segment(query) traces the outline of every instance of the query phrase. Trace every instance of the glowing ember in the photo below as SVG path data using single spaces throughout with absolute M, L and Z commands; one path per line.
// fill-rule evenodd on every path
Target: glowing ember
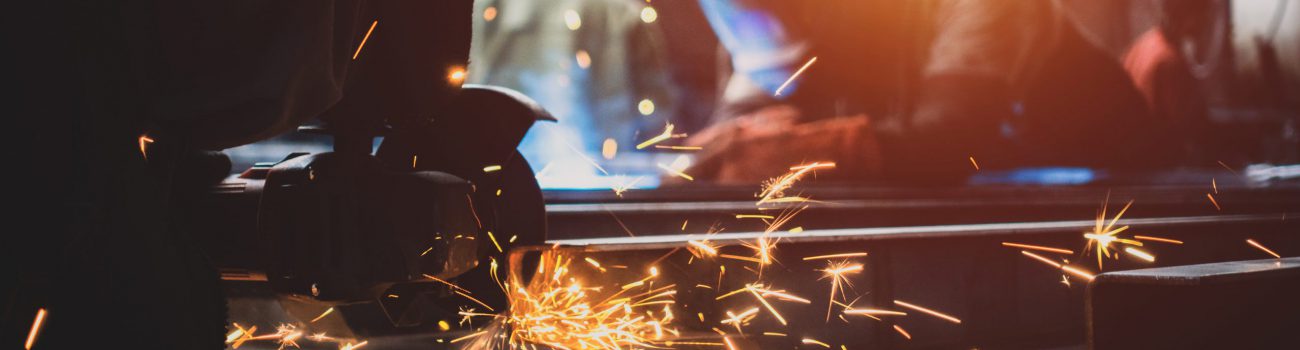
M 362 40 L 358 46 L 352 58 L 355 61 L 359 55 L 359 54 L 373 32 L 377 25 L 378 21 L 376 18 L 372 23 Z
M 817 60 L 817 57 L 813 57 L 808 61 L 790 77 L 782 84 L 778 87 L 773 96 L 781 96 L 781 94 L 788 86 Z
M 489 347 L 489 342 L 503 342 L 513 348 L 528 344 L 536 344 L 565 349 L 596 349 L 661 348 L 667 345 L 665 337 L 679 332 L 672 328 L 673 316 L 667 305 L 675 303 L 676 284 L 659 287 L 652 287 L 659 270 L 652 268 L 646 277 L 614 289 L 583 285 L 571 268 L 572 258 L 555 251 L 549 251 L 542 254 L 539 272 L 527 286 L 513 275 L 507 295 L 512 308 L 504 315 L 491 315 L 500 323 L 492 332 L 484 331 L 452 341 L 462 341 L 477 337 L 471 348 Z M 599 261 L 583 258 L 587 263 L 599 268 Z
M 1003 247 L 1004 246 L 1035 250 L 1057 253 L 1064 254 L 1073 254 L 1073 251 L 1065 249 L 1056 248 L 1033 245 L 1016 243 L 1008 242 L 1002 242 Z
M 785 191 L 807 174 L 818 169 L 829 169 L 835 167 L 835 163 L 828 163 L 816 162 L 811 164 L 796 166 L 790 168 L 791 172 L 768 181 L 763 185 L 762 190 L 758 196 L 760 198 L 756 205 L 762 205 L 776 200 L 785 197 Z
M 1103 268 L 1102 257 L 1111 258 L 1111 253 L 1112 243 L 1117 243 L 1138 246 L 1143 246 L 1142 242 L 1129 239 L 1120 238 L 1118 234 L 1128 229 L 1130 226 L 1125 226 L 1114 228 L 1116 223 L 1131 206 L 1134 201 L 1129 201 L 1107 224 L 1106 220 L 1106 216 L 1107 200 L 1099 211 L 1092 232 L 1085 233 L 1084 237 L 1088 240 L 1084 250 L 1095 247 L 1095 253 L 1099 270 Z
M 674 129 L 674 125 L 670 123 L 666 125 L 664 131 L 660 134 L 653 137 L 637 145 L 635 149 L 643 149 L 650 146 L 655 144 L 669 139 L 673 137 L 672 133 Z M 651 111 L 653 108 L 651 106 Z
M 335 308 L 331 307 L 318 316 L 310 321 L 309 323 L 314 323 L 322 319 L 333 312 L 334 312 L 334 309 Z
M 1276 258 L 1280 259 L 1282 257 L 1276 253 L 1252 239 L 1247 239 L 1246 242 L 1252 246 Z
M 1135 235 L 1133 239 L 1144 241 L 1151 241 L 1167 243 L 1176 244 L 1183 244 L 1183 242 L 1179 240 L 1157 237 L 1139 235 Z
M 802 344 L 807 344 L 818 345 L 826 348 L 830 348 L 831 346 L 830 345 L 815 339 L 808 338 L 804 338 L 800 340 Z
M 39 335 L 39 333 L 47 317 L 48 311 L 43 308 L 39 308 L 32 325 L 25 343 L 25 349 L 30 350 L 33 346 Z
M 1134 248 L 1130 247 L 1126 247 L 1124 251 L 1130 255 L 1130 256 L 1134 256 L 1139 258 L 1148 262 L 1154 262 L 1156 257 L 1144 251 Z
M 147 151 L 147 146 L 155 141 L 146 135 L 141 135 L 138 139 L 138 143 L 140 151 L 143 157 L 147 159 L 148 158 Z
M 845 258 L 860 257 L 864 257 L 869 254 L 865 252 L 854 252 L 852 253 L 842 253 L 823 255 L 813 256 L 809 256 L 801 259 L 805 261 L 811 260 L 828 259 Z M 791 231 L 794 232 L 793 228 Z
M 827 305 L 826 321 L 829 321 L 830 316 L 833 304 L 832 303 L 836 298 L 837 292 L 840 296 L 841 300 L 848 300 L 844 295 L 843 287 L 852 287 L 851 283 L 844 275 L 854 273 L 860 273 L 863 269 L 863 265 L 859 264 L 851 264 L 847 262 L 828 262 L 827 267 L 819 271 L 823 272 L 823 277 L 820 279 L 831 279 L 831 287 L 830 294 Z
M 949 315 L 936 311 L 920 306 L 908 303 L 898 300 L 894 300 L 895 305 L 901 306 L 907 308 L 934 316 L 945 320 L 953 323 L 960 324 L 961 320 Z

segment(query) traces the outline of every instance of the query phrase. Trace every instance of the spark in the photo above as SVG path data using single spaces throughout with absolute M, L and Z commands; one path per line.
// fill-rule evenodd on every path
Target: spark
M 1139 235 L 1135 235 L 1133 239 L 1148 241 L 1152 241 L 1168 243 L 1177 244 L 1183 244 L 1183 241 L 1165 238 Z
M 511 344 L 528 343 L 563 349 L 599 349 L 662 348 L 667 342 L 660 339 L 670 334 L 678 334 L 672 326 L 673 316 L 668 306 L 675 303 L 676 284 L 653 288 L 653 279 L 659 276 L 658 269 L 652 267 L 646 277 L 618 288 L 610 289 L 583 285 L 575 278 L 570 277 L 570 265 L 575 259 L 555 251 L 544 252 L 536 276 L 526 286 L 513 274 L 507 296 L 512 307 L 497 319 L 510 326 L 503 336 Z M 661 305 L 662 313 L 646 307 Z
M 1069 255 L 1074 253 L 1073 251 L 1065 249 L 1056 248 L 1033 245 L 1017 243 L 1007 242 L 1002 242 L 1003 246 L 1043 251 L 1051 252 Z
M 1221 207 L 1214 197 L 1211 193 L 1207 193 L 1206 195 L 1209 200 L 1217 210 L 1221 211 Z
M 1036 260 L 1038 260 L 1056 268 L 1085 279 L 1090 280 L 1094 279 L 1096 277 L 1089 273 L 1071 266 L 1061 264 L 1036 254 L 1022 250 L 1021 253 Z
M 464 297 L 491 311 L 496 311 L 491 307 L 485 303 L 473 297 L 467 293 L 457 290 L 456 289 L 455 293 Z
M 809 256 L 801 259 L 805 261 L 811 260 L 828 259 L 842 258 L 864 257 L 869 254 L 865 252 L 853 252 L 851 253 L 842 253 L 823 255 L 813 256 Z M 790 232 L 796 232 L 793 228 Z
M 1239 174 L 1231 167 L 1227 165 L 1227 164 L 1220 160 L 1221 161 L 1217 161 L 1218 164 L 1235 175 Z
M 755 205 L 761 205 L 786 196 L 785 191 L 807 174 L 818 169 L 827 169 L 836 167 L 835 163 L 814 162 L 810 164 L 796 166 L 790 168 L 790 172 L 779 177 L 770 180 L 764 184 L 762 190 L 759 195 L 760 200 Z
M 745 324 L 755 316 L 759 311 L 758 307 L 753 307 L 737 315 L 731 311 L 727 311 L 728 318 L 720 322 L 722 324 L 732 324 L 737 330 L 739 333 L 741 330 L 741 326 Z
M 748 285 L 744 288 L 753 295 L 782 325 L 789 325 L 784 318 L 757 290 L 757 288 L 752 285 Z
M 141 135 L 138 139 L 139 148 L 142 155 L 145 159 L 148 159 L 147 150 L 147 146 L 155 141 L 151 138 L 146 135 Z
M 622 182 L 618 185 L 610 189 L 614 191 L 615 195 L 621 197 L 627 191 L 645 178 L 641 176 L 626 182 Z
M 1095 221 L 1093 231 L 1083 235 L 1087 240 L 1084 250 L 1094 247 L 1099 270 L 1103 268 L 1102 259 L 1111 257 L 1111 244 L 1114 243 L 1142 246 L 1142 242 L 1135 240 L 1121 238 L 1117 235 L 1130 227 L 1124 226 L 1118 228 L 1112 229 L 1118 221 L 1131 206 L 1133 202 L 1131 199 L 1107 224 L 1106 215 L 1107 206 L 1109 195 L 1107 201 L 1103 202 L 1102 206 Z
M 686 180 L 693 181 L 694 179 L 693 177 L 679 170 L 674 169 L 667 166 L 661 163 L 657 163 L 657 166 L 670 174 L 686 179 Z
M 601 265 L 598 261 L 592 258 L 588 257 L 587 257 L 583 259 L 588 263 L 596 268 L 602 272 L 606 272 L 607 270 L 603 267 Z
M 492 7 L 488 7 L 484 10 L 483 17 L 485 21 L 490 22 L 494 20 L 497 17 L 498 11 L 495 6 L 490 6 Z
M 887 316 L 906 316 L 907 313 L 898 311 L 878 309 L 847 309 L 842 312 L 847 315 Z
M 379 20 L 375 19 L 372 23 L 362 40 L 358 46 L 351 60 L 356 60 L 365 44 L 366 43 L 376 27 Z
M 737 350 L 735 346 L 731 341 L 729 337 L 724 336 L 723 339 L 726 346 L 728 350 Z
M 1212 187 L 1214 195 L 1219 193 L 1217 186 L 1217 180 L 1214 178 L 1212 178 Z
M 970 156 L 969 159 L 975 170 L 980 170 L 980 168 L 978 164 L 973 156 Z
M 438 282 L 460 291 L 469 292 L 468 290 L 461 287 L 457 285 L 432 275 L 427 274 L 423 274 L 423 277 L 427 278 L 434 281 Z
M 483 168 L 483 172 L 488 173 L 494 172 L 498 171 L 502 169 L 502 165 L 490 165 Z
M 896 331 L 906 338 L 906 339 L 911 340 L 912 338 L 910 334 L 900 326 L 895 324 L 893 327 Z
M 453 344 L 462 341 L 470 339 L 484 334 L 488 332 L 486 331 L 480 331 L 474 333 L 454 339 L 449 342 Z
M 804 338 L 800 340 L 802 344 L 807 344 L 818 345 L 827 348 L 831 348 L 831 346 L 830 345 L 815 339 L 808 338 Z
M 823 272 L 823 276 L 818 280 L 831 278 L 831 287 L 826 316 L 826 321 L 828 321 L 832 310 L 834 300 L 837 293 L 841 295 L 841 299 L 845 299 L 843 288 L 852 286 L 851 282 L 845 277 L 846 274 L 862 272 L 864 266 L 860 264 L 850 264 L 847 262 L 828 262 L 826 268 L 818 271 Z
M 454 66 L 449 69 L 447 78 L 449 83 L 453 84 L 458 86 L 463 84 L 467 77 L 467 73 L 464 67 L 458 66 Z
M 788 336 L 788 335 L 784 333 L 772 332 L 763 332 L 762 334 L 766 336 L 789 337 Z
M 1257 242 L 1252 239 L 1247 239 L 1246 242 L 1252 246 L 1267 253 L 1275 258 L 1281 259 L 1280 255 L 1274 252 L 1261 244 Z
M 755 218 L 758 219 L 773 219 L 776 218 L 770 215 L 748 214 L 736 214 L 735 217 L 737 219 Z
M 690 240 L 686 243 L 692 247 L 693 247 L 704 255 L 709 256 L 717 256 L 718 252 L 716 248 L 709 244 L 708 240 L 697 241 L 695 240 Z
M 25 349 L 30 350 L 33 346 L 39 335 L 39 333 L 47 317 L 48 313 L 45 308 L 38 308 L 37 312 L 25 343 Z
M 659 145 L 655 145 L 654 148 L 659 149 L 685 150 L 694 151 L 701 150 L 704 148 L 700 146 L 679 146 Z
M 817 61 L 817 57 L 814 56 L 792 75 L 782 84 L 778 87 L 773 96 L 780 96 L 784 89 L 788 87 L 792 82 L 814 63 Z
M 499 253 L 503 253 L 503 250 L 492 232 L 493 231 L 487 231 L 488 236 L 496 249 L 497 249 Z
M 653 137 L 637 145 L 635 149 L 643 149 L 647 147 L 651 146 L 655 144 L 669 139 L 673 137 L 674 124 L 668 123 L 665 127 L 664 131 L 660 134 Z
M 334 308 L 330 307 L 321 314 L 315 318 L 310 321 L 309 323 L 314 323 L 322 319 L 333 312 L 334 312 Z
M 894 304 L 900 306 L 931 315 L 957 324 L 961 324 L 961 320 L 949 315 L 933 310 L 920 306 L 912 304 L 898 300 L 894 300 Z
M 1126 247 L 1124 251 L 1143 260 L 1150 262 L 1155 262 L 1155 257 L 1148 253 L 1144 251 L 1134 248 L 1130 247 Z
M 450 330 L 450 324 L 445 320 L 438 320 L 437 325 L 440 331 L 446 332 L 446 331 Z

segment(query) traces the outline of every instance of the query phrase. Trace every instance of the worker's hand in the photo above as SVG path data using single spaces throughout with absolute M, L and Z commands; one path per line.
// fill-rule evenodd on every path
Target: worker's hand
M 792 107 L 783 105 L 764 108 L 726 123 L 715 125 L 686 141 L 690 145 L 703 147 L 692 167 L 685 171 L 699 180 L 708 180 L 723 183 L 751 184 L 784 174 L 793 166 L 816 161 L 837 163 L 838 168 L 832 178 L 858 178 L 871 176 L 879 172 L 879 149 L 869 127 L 868 118 L 864 115 L 835 118 L 807 123 L 798 123 L 798 111 Z

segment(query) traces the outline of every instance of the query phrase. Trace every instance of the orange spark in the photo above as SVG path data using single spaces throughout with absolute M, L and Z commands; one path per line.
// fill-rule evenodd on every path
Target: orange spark
M 857 273 L 863 271 L 863 265 L 859 264 L 850 264 L 847 262 L 828 262 L 826 268 L 818 271 L 823 271 L 823 277 L 818 279 L 831 279 L 831 287 L 827 310 L 826 321 L 828 321 L 837 292 L 841 295 L 841 299 L 845 299 L 843 288 L 845 286 L 852 287 L 851 283 L 844 275 L 851 273 Z
M 826 348 L 830 348 L 831 346 L 830 345 L 815 339 L 808 338 L 804 338 L 800 340 L 802 344 L 807 344 L 818 345 Z
M 309 323 L 313 323 L 318 321 L 322 319 L 334 311 L 333 307 L 328 308 L 328 309 L 318 316 L 310 321 L 309 322 Z
M 148 157 L 147 152 L 147 148 L 148 144 L 150 144 L 155 141 L 146 135 L 141 135 L 138 139 L 139 148 L 142 155 L 146 160 Z
M 911 340 L 912 338 L 910 334 L 900 326 L 895 324 L 893 327 L 896 331 L 906 338 L 906 339 Z
M 842 258 L 864 257 L 869 254 L 865 252 L 854 252 L 852 253 L 842 253 L 823 255 L 813 256 L 809 256 L 801 259 L 805 261 L 811 260 L 828 259 Z M 791 231 L 794 232 L 793 228 Z
M 975 170 L 980 170 L 980 168 L 978 164 L 973 156 L 969 157 L 969 159 Z
M 39 335 L 39 333 L 47 317 L 48 311 L 43 308 L 39 308 L 32 325 L 25 343 L 25 349 L 30 350 L 33 346 Z
M 368 40 L 377 25 L 378 21 L 376 18 L 372 23 L 360 44 L 358 46 L 352 58 L 354 60 L 356 60 L 365 44 Z
M 1281 259 L 1280 255 L 1274 252 L 1261 244 L 1257 242 L 1252 239 L 1247 239 L 1246 242 L 1251 245 L 1271 255 L 1275 258 Z
M 788 324 L 782 315 L 762 296 L 758 292 L 756 288 L 752 285 L 748 285 L 744 288 L 753 295 L 782 325 L 788 325 Z
M 693 177 L 681 171 L 667 166 L 661 163 L 657 163 L 657 166 L 670 174 L 683 178 L 692 182 L 694 179 Z
M 1221 211 L 1221 207 L 1217 202 L 1213 195 L 1211 193 L 1207 193 L 1206 195 L 1207 197 L 1217 210 Z
M 1135 235 L 1134 238 L 1138 240 L 1153 241 L 1168 243 L 1177 244 L 1183 244 L 1183 241 L 1165 238 L 1149 236 Z
M 907 313 L 898 311 L 877 309 L 847 309 L 842 312 L 848 315 L 870 315 L 893 316 L 906 316 Z
M 665 127 L 664 131 L 660 134 L 653 137 L 637 145 L 635 149 L 642 149 L 671 138 L 673 137 L 673 133 L 674 125 L 668 122 Z
M 894 304 L 900 306 L 904 307 L 925 313 L 957 324 L 961 324 L 961 320 L 949 315 L 920 306 L 908 303 L 898 300 L 894 300 Z
M 773 96 L 780 96 L 784 89 L 790 84 L 815 62 L 816 62 L 817 58 L 818 57 L 814 56 L 792 75 L 782 84 L 778 87 Z
M 1156 257 L 1144 251 L 1134 248 L 1130 247 L 1126 247 L 1124 251 L 1128 253 L 1132 256 L 1135 256 L 1143 260 L 1150 262 L 1154 262 Z
M 1017 243 L 1007 242 L 1000 243 L 1004 246 L 1036 250 L 1058 253 L 1063 254 L 1073 254 L 1073 251 L 1065 249 L 1056 248 L 1033 245 Z

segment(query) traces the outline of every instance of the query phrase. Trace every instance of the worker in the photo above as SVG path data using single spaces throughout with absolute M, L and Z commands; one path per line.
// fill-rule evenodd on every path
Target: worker
M 839 170 L 824 175 L 833 180 L 887 179 L 912 182 L 956 182 L 975 171 L 972 160 L 985 169 L 1041 165 L 1071 165 L 1097 167 L 1152 167 L 1165 153 L 1148 143 L 1151 122 L 1141 97 L 1118 62 L 1086 39 L 1056 1 L 965 1 L 957 0 L 889 1 L 885 0 L 797 2 L 757 0 L 700 1 L 719 38 L 731 56 L 733 70 L 714 126 L 687 141 L 704 148 L 691 172 L 695 177 L 742 184 L 773 176 L 799 161 L 835 161 Z

